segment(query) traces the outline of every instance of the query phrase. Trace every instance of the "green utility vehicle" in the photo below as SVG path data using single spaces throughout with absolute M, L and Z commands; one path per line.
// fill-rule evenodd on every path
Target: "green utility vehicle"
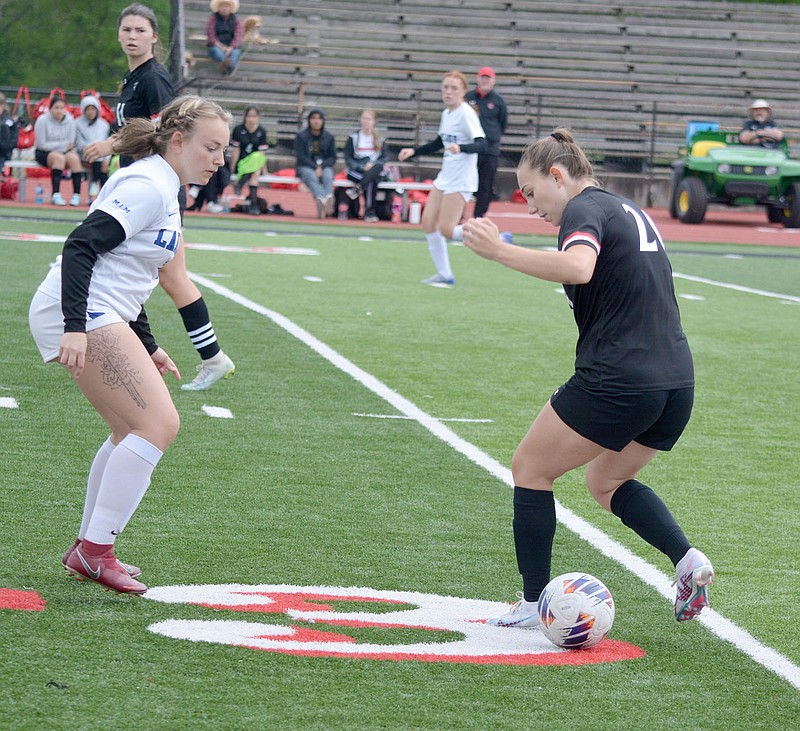
M 769 222 L 781 223 L 788 228 L 800 228 L 800 161 L 790 158 L 785 140 L 772 149 L 755 145 L 743 145 L 738 140 L 738 133 L 706 129 L 690 135 L 685 156 L 673 164 L 670 215 L 686 224 L 700 224 L 704 219 L 708 204 L 713 203 L 731 206 L 765 206 Z

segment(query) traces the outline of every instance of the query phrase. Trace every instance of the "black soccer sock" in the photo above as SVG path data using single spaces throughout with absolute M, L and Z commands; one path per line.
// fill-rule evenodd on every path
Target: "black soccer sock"
M 523 596 L 526 601 L 536 602 L 550 579 L 552 547 L 556 528 L 556 519 L 554 495 L 552 491 L 527 489 L 516 486 L 514 490 L 514 513 L 513 528 L 518 569 L 523 579 Z
M 80 194 L 83 174 L 81 173 L 77 173 L 73 172 L 72 174 L 73 190 L 75 194 Z
M 219 353 L 221 349 L 217 341 L 216 337 L 205 302 L 201 295 L 197 301 L 179 309 L 186 330 L 194 346 L 199 352 L 201 359 L 207 360 Z
M 623 524 L 635 531 L 642 538 L 670 558 L 675 566 L 691 547 L 685 535 L 665 504 L 649 487 L 635 480 L 628 480 L 617 488 L 612 497 L 610 506 L 613 514 L 620 518 Z
M 53 195 L 60 192 L 60 189 L 63 172 L 61 169 L 57 169 L 53 168 L 51 171 L 51 181 L 52 191 Z

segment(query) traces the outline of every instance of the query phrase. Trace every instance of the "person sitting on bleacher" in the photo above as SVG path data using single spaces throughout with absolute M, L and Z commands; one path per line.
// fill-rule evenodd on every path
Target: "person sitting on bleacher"
M 19 134 L 19 127 L 15 119 L 9 115 L 5 95 L 0 92 L 0 176 L 4 175 L 6 161 L 11 157 L 13 151 L 17 145 Z
M 210 0 L 211 13 L 206 26 L 207 44 L 209 57 L 220 63 L 220 71 L 224 74 L 232 74 L 238 64 L 242 52 L 241 45 L 243 37 L 243 26 L 236 14 L 239 8 L 239 0 Z
M 258 200 L 258 178 L 266 163 L 266 152 L 268 148 L 266 131 L 260 123 L 260 112 L 256 106 L 250 105 L 244 109 L 243 122 L 235 127 L 232 133 L 230 143 L 231 156 L 230 161 L 230 168 L 237 176 L 235 187 L 236 195 L 240 194 L 246 184 L 249 188 L 249 198 L 244 210 L 253 215 L 260 215 L 260 210 Z
M 81 116 L 76 119 L 76 145 L 79 156 L 84 162 L 84 149 L 93 142 L 106 140 L 110 133 L 110 124 L 100 116 L 100 102 L 95 96 L 89 94 L 83 97 L 80 104 Z M 97 196 L 101 187 L 108 178 L 110 156 L 105 156 L 90 163 L 86 162 L 91 168 L 91 174 L 89 188 L 89 196 L 92 201 Z
M 325 114 L 320 108 L 310 109 L 307 119 L 307 127 L 300 131 L 295 138 L 294 147 L 297 175 L 314 196 L 317 208 L 318 218 L 324 218 L 332 214 L 333 204 L 333 192 L 334 166 L 336 162 L 336 148 L 334 136 L 325 130 Z
M 344 156 L 348 179 L 355 182 L 358 186 L 346 189 L 346 195 L 357 201 L 360 195 L 364 195 L 365 206 L 364 221 L 375 222 L 379 220 L 375 210 L 375 200 L 378 184 L 382 179 L 387 155 L 384 140 L 375 128 L 376 114 L 372 109 L 364 109 L 360 116 L 360 129 L 350 135 L 345 143 Z
M 35 144 L 35 158 L 38 164 L 51 170 L 52 196 L 51 201 L 53 205 L 65 206 L 66 202 L 60 192 L 63 171 L 66 166 L 71 172 L 74 192 L 69 201 L 70 206 L 81 206 L 82 163 L 76 150 L 76 134 L 74 117 L 67 110 L 65 100 L 59 96 L 53 96 L 48 110 L 37 119 L 34 126 Z
M 773 119 L 770 104 L 764 99 L 756 99 L 750 106 L 751 117 L 744 122 L 739 137 L 740 143 L 754 145 L 770 148 L 778 147 L 784 136 L 779 124 Z

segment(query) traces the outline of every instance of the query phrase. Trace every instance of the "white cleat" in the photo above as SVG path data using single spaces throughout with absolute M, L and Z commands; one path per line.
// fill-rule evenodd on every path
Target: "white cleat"
M 521 592 L 517 593 L 518 601 L 514 604 L 503 614 L 491 618 L 487 620 L 487 624 L 500 627 L 513 627 L 525 629 L 538 629 L 540 622 L 538 608 L 538 603 L 525 601 Z
M 219 381 L 228 378 L 234 374 L 235 370 L 235 366 L 233 361 L 221 351 L 217 355 L 210 359 L 201 362 L 197 367 L 197 376 L 191 382 L 181 386 L 182 390 L 191 391 L 203 391 L 208 389 Z
M 707 588 L 716 576 L 712 564 L 704 554 L 695 548 L 690 548 L 676 566 L 676 578 L 672 585 L 676 585 L 675 616 L 677 621 L 682 622 L 694 619 L 701 613 L 702 609 L 709 605 Z

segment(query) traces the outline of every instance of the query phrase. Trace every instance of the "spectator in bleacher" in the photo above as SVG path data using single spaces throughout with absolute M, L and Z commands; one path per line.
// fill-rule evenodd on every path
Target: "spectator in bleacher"
M 738 138 L 743 144 L 756 145 L 769 148 L 776 148 L 785 137 L 778 123 L 773 119 L 770 104 L 764 99 L 756 99 L 750 106 L 750 118 L 745 121 Z
M 334 136 L 325 130 L 325 114 L 320 108 L 312 108 L 307 117 L 307 126 L 297 134 L 294 143 L 294 150 L 296 158 L 296 174 L 314 196 L 319 219 L 333 214 L 333 192 L 334 166 L 336 162 L 336 146 Z
M 90 163 L 103 156 L 114 153 L 113 145 L 117 134 L 130 120 L 137 118 L 153 119 L 159 116 L 161 109 L 175 97 L 169 73 L 155 58 L 159 47 L 158 20 L 152 9 L 140 3 L 133 3 L 122 10 L 118 19 L 118 41 L 127 58 L 128 71 L 123 78 L 122 89 L 116 108 L 116 119 L 112 127 L 112 136 L 105 140 L 88 145 L 83 154 Z M 170 267 L 164 267 L 159 274 L 160 284 L 173 301 L 181 317 L 187 333 L 201 360 L 196 377 L 190 382 L 182 385 L 182 390 L 206 390 L 219 381 L 233 374 L 235 367 L 233 362 L 220 348 L 205 301 L 200 291 L 187 274 L 185 246 L 180 245 Z M 181 188 L 178 198 L 182 213 L 186 204 L 185 188 Z M 124 167 L 133 160 L 123 153 L 120 157 L 120 165 Z
M 494 196 L 494 185 L 500 152 L 500 140 L 507 127 L 507 107 L 503 97 L 493 90 L 497 76 L 491 67 L 483 67 L 478 71 L 476 88 L 467 92 L 465 100 L 477 110 L 485 134 L 486 144 L 486 151 L 478 155 L 478 166 L 479 184 L 475 197 L 474 218 L 484 217 Z
M 79 206 L 81 202 L 82 164 L 76 149 L 76 127 L 74 117 L 67 110 L 65 99 L 55 95 L 51 100 L 49 109 L 37 119 L 34 126 L 35 142 L 35 158 L 38 164 L 51 170 L 52 198 L 52 205 L 63 206 L 67 204 L 60 192 L 64 168 L 70 169 L 74 191 L 69 201 L 70 206 Z
M 4 175 L 6 161 L 11 157 L 13 151 L 17 145 L 19 134 L 19 126 L 15 119 L 9 115 L 5 94 L 0 93 L 0 176 Z
M 367 223 L 378 221 L 378 217 L 375 212 L 375 196 L 378 184 L 383 177 L 386 158 L 386 142 L 376 129 L 376 113 L 370 109 L 364 109 L 360 116 L 360 128 L 348 137 L 344 149 L 344 157 L 348 179 L 356 183 L 356 187 L 346 189 L 346 195 L 356 201 L 363 193 L 365 206 L 364 219 Z
M 266 131 L 260 123 L 260 112 L 256 106 L 250 105 L 244 109 L 243 122 L 234 128 L 231 138 L 231 149 L 230 168 L 237 176 L 235 191 L 238 196 L 247 184 L 249 189 L 248 203 L 245 210 L 252 215 L 260 215 L 258 200 L 258 179 L 266 163 L 266 152 L 268 148 Z
M 242 52 L 241 45 L 244 31 L 241 21 L 236 14 L 239 8 L 239 0 L 210 0 L 211 13 L 206 26 L 207 44 L 209 57 L 220 63 L 220 69 L 223 74 L 231 74 L 237 66 Z
M 444 76 L 441 85 L 442 98 L 446 108 L 442 112 L 437 138 L 417 148 L 402 148 L 397 157 L 401 162 L 415 156 L 428 154 L 444 150 L 441 170 L 433 182 L 433 186 L 423 210 L 421 223 L 427 238 L 429 250 L 437 271 L 432 277 L 422 280 L 423 284 L 452 286 L 455 282 L 449 261 L 447 238 L 454 239 L 454 230 L 461 219 L 467 202 L 471 200 L 478 185 L 477 159 L 479 153 L 485 151 L 485 136 L 476 110 L 464 101 L 467 88 L 466 78 L 460 71 L 451 71 Z
M 100 115 L 100 102 L 94 95 L 86 95 L 81 99 L 80 108 L 82 113 L 80 117 L 76 119 L 76 147 L 81 160 L 85 161 L 84 154 L 85 148 L 93 142 L 106 140 L 109 136 L 110 126 Z M 91 168 L 89 191 L 89 196 L 91 200 L 97 197 L 100 188 L 108 178 L 110 156 L 105 156 L 88 163 Z

